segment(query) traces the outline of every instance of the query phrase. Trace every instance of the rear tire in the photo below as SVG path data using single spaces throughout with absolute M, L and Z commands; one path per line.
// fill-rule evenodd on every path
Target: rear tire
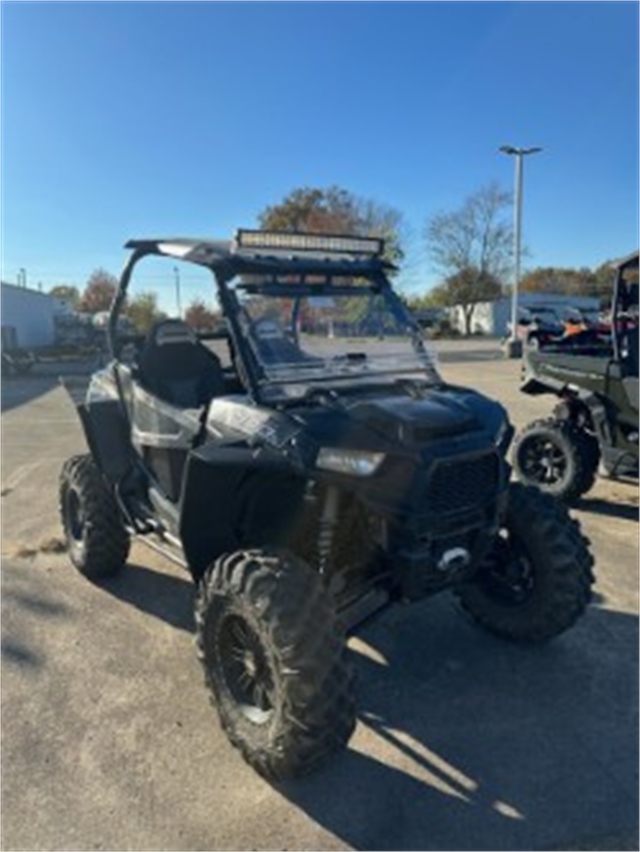
M 588 548 L 588 541 L 563 505 L 536 489 L 515 483 L 510 486 L 508 511 L 499 536 L 474 581 L 459 587 L 456 592 L 463 606 L 480 625 L 498 636 L 519 642 L 538 643 L 551 639 L 568 629 L 582 616 L 590 599 L 593 576 L 593 559 Z
M 118 573 L 125 563 L 129 552 L 130 540 L 114 497 L 106 485 L 98 468 L 91 455 L 79 455 L 71 458 L 64 464 L 60 478 L 60 512 L 70 559 L 76 568 L 88 579 L 97 579 L 113 576 Z
M 329 598 L 316 574 L 306 564 L 288 554 L 255 550 L 221 556 L 202 578 L 196 603 L 196 638 L 206 682 L 228 738 L 255 770 L 273 781 L 312 772 L 348 742 L 356 722 L 350 669 L 347 664 L 345 641 Z
M 595 481 L 599 460 L 599 451 L 596 439 L 567 420 L 549 418 L 534 421 L 526 427 L 516 440 L 513 453 L 514 468 L 520 482 L 537 487 L 542 491 L 570 505 L 591 489 Z

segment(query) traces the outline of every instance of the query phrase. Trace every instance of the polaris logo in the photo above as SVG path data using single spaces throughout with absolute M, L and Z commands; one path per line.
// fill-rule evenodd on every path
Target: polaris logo
M 461 547 L 457 547 L 446 550 L 443 554 L 437 564 L 438 570 L 445 572 L 461 570 L 470 564 L 471 558 L 469 551 Z

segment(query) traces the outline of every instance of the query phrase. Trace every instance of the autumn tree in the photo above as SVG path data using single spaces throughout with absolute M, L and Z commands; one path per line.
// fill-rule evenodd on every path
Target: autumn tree
M 575 269 L 571 268 L 541 267 L 528 271 L 521 277 L 520 289 L 524 292 L 552 293 L 568 295 L 591 295 L 595 285 L 595 278 L 593 272 L 588 268 Z
M 267 230 L 314 233 L 346 234 L 379 237 L 385 239 L 385 257 L 395 264 L 400 263 L 405 255 L 402 247 L 404 226 L 402 214 L 393 208 L 368 199 L 359 198 L 346 190 L 336 186 L 325 188 L 299 188 L 292 191 L 278 204 L 266 207 L 258 216 L 259 226 Z
M 593 272 L 592 290 L 591 294 L 600 298 L 603 304 L 610 304 L 613 296 L 614 271 L 611 266 L 612 260 L 609 260 L 598 266 Z
M 194 299 L 187 308 L 184 319 L 187 324 L 196 330 L 208 330 L 215 329 L 220 321 L 220 315 L 206 307 L 206 304 L 200 299 Z
M 598 297 L 605 301 L 611 298 L 613 278 L 613 274 L 609 260 L 594 269 L 586 267 L 577 268 L 569 267 L 540 267 L 527 271 L 522 277 L 519 288 L 524 292 L 551 293 L 572 296 L 585 296 Z
M 112 301 L 117 290 L 118 282 L 116 278 L 105 270 L 101 268 L 94 271 L 90 277 L 78 305 L 78 309 L 82 311 L 94 314 L 109 309 Z
M 77 287 L 70 285 L 56 285 L 49 290 L 49 295 L 68 303 L 75 309 L 78 305 L 80 301 L 80 293 Z
M 446 283 L 442 283 L 433 287 L 426 294 L 419 296 L 412 296 L 405 299 L 406 302 L 412 310 L 422 310 L 428 308 L 438 308 L 447 307 L 451 304 L 450 300 L 451 296 L 449 289 Z
M 470 196 L 459 209 L 449 212 L 440 212 L 428 220 L 425 231 L 427 247 L 434 266 L 445 275 L 445 285 L 449 298 L 449 304 L 460 304 L 465 318 L 465 333 L 469 333 L 475 306 L 479 302 L 496 298 L 501 292 L 501 285 L 510 268 L 513 239 L 512 227 L 506 216 L 506 212 L 511 206 L 511 194 L 494 182 Z
M 124 313 L 136 330 L 140 333 L 147 333 L 155 323 L 167 317 L 158 307 L 157 294 L 148 291 L 138 293 L 137 295 L 127 302 Z

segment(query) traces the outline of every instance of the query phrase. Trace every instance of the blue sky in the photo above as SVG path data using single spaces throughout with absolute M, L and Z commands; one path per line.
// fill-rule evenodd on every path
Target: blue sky
M 125 259 L 124 242 L 132 236 L 187 235 L 229 237 L 237 226 L 255 226 L 258 213 L 299 186 L 338 186 L 402 211 L 411 235 L 402 286 L 415 293 L 437 284 L 421 238 L 429 215 L 459 207 L 469 195 L 494 180 L 513 189 L 514 160 L 496 152 L 501 144 L 544 146 L 544 151 L 525 160 L 523 238 L 531 253 L 525 265 L 594 266 L 638 247 L 638 4 L 634 2 L 186 3 L 30 3 L 2 2 L 2 279 L 12 282 L 23 267 L 30 286 L 70 283 L 82 288 L 93 269 L 102 266 L 117 275 Z M 170 272 L 157 286 L 170 287 Z

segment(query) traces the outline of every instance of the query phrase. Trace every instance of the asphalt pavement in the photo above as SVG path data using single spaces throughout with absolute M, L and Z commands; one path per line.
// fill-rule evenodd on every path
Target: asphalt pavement
M 273 785 L 258 777 L 227 742 L 208 699 L 193 645 L 193 589 L 186 573 L 135 542 L 127 568 L 116 579 L 93 585 L 77 574 L 61 551 L 56 479 L 64 459 L 85 449 L 80 426 L 54 367 L 2 384 L 2 850 L 137 850 L 366 849 L 431 850 L 638 849 L 638 491 L 634 485 L 601 480 L 573 513 L 593 543 L 597 579 L 594 603 L 576 627 L 545 647 L 522 648 L 494 639 L 468 622 L 450 594 L 393 609 L 349 643 L 358 678 L 358 724 L 348 749 L 324 770 L 302 781 Z M 474 386 L 504 403 L 517 427 L 549 411 L 552 401 L 518 393 L 519 363 L 505 360 L 495 342 L 462 341 L 437 344 L 442 373 L 451 382 Z M 65 372 L 86 373 L 84 365 L 66 365 Z

